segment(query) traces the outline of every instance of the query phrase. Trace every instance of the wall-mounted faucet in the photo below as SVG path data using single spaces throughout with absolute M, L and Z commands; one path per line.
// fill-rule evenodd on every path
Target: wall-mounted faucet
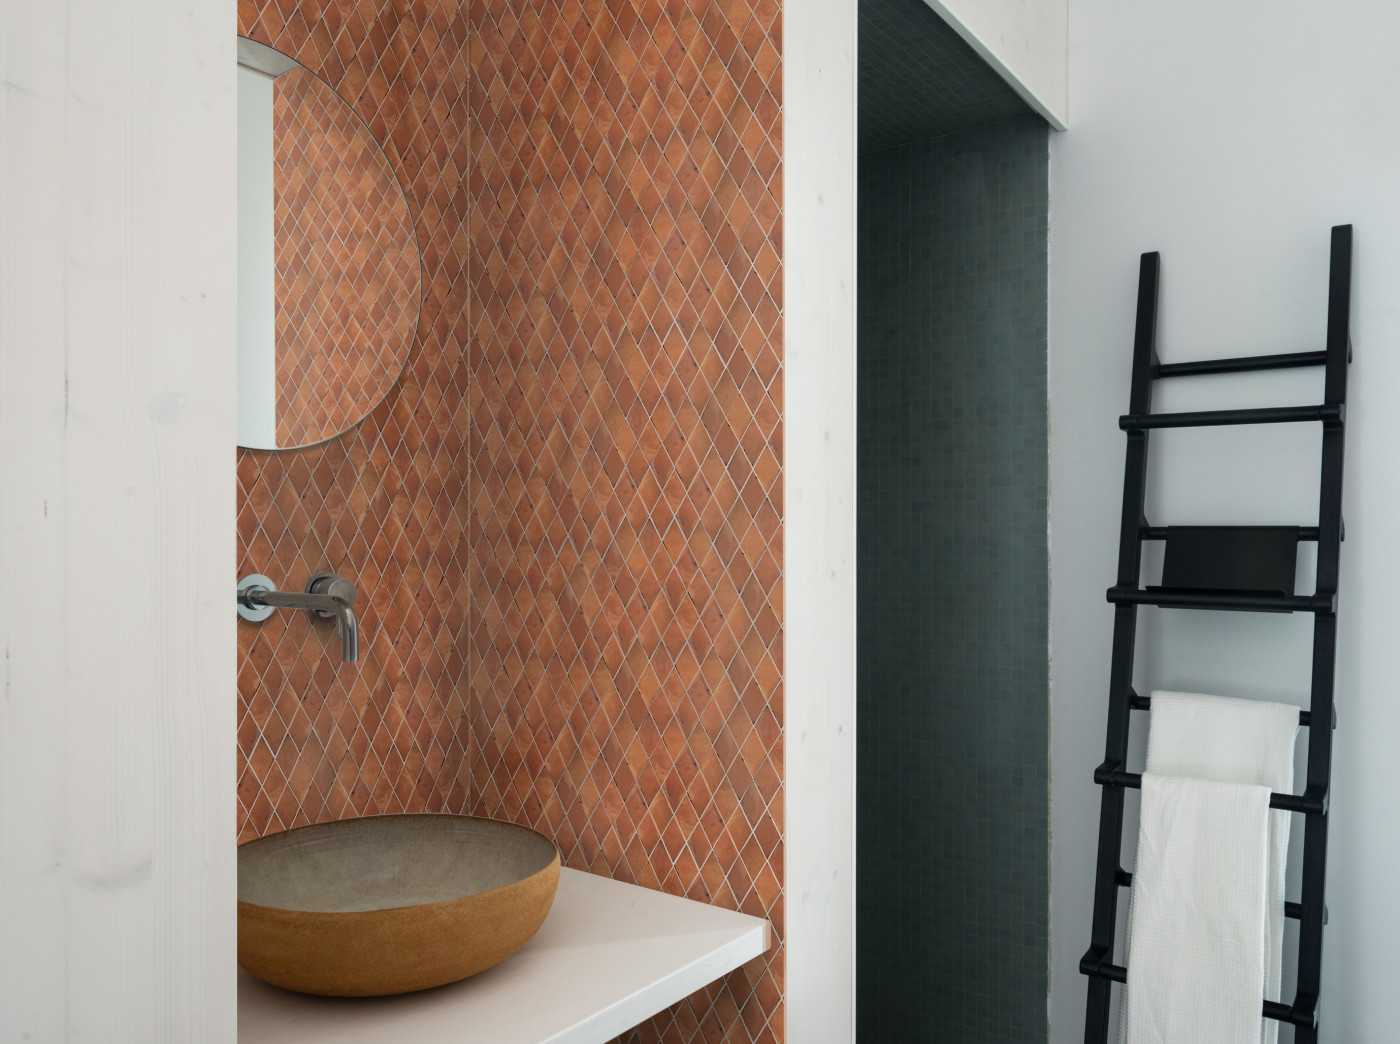
M 275 608 L 282 608 L 307 610 L 321 617 L 336 619 L 336 632 L 342 643 L 342 662 L 358 661 L 358 622 L 353 609 L 356 593 L 353 583 L 332 573 L 323 572 L 312 575 L 303 593 L 280 592 L 268 577 L 253 573 L 238 580 L 238 616 L 253 622 L 261 622 L 267 619 Z

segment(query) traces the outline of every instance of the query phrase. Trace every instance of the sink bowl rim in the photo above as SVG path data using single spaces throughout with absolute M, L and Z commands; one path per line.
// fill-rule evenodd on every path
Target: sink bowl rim
M 307 824 L 240 842 L 237 847 L 238 853 L 250 847 L 295 833 L 317 829 L 334 829 L 337 825 L 373 820 L 440 819 L 458 821 L 469 820 L 528 833 L 547 842 L 552 850 L 551 859 L 535 871 L 494 888 L 427 903 L 415 903 L 378 907 L 369 910 L 341 911 L 311 910 L 294 907 L 265 905 L 238 898 L 238 908 L 304 917 L 369 918 L 397 911 L 430 909 L 449 906 L 486 896 L 492 896 L 514 888 L 541 875 L 556 871 L 562 864 L 560 848 L 552 839 L 533 828 L 501 819 L 448 813 L 421 812 L 417 813 L 379 813 Z

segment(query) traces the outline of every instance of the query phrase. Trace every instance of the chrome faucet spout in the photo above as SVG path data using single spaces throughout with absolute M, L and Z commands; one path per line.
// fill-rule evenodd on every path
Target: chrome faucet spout
M 305 592 L 280 592 L 264 577 L 249 577 L 240 582 L 238 596 L 240 611 L 248 619 L 265 619 L 265 615 L 257 612 L 278 608 L 305 610 L 336 620 L 336 632 L 341 641 L 342 662 L 356 662 L 359 657 L 359 624 L 353 608 L 356 592 L 351 582 L 329 573 L 320 573 L 312 577 Z
M 352 663 L 359 660 L 359 634 L 358 621 L 353 608 L 342 603 L 337 613 L 337 633 L 342 642 L 342 661 Z

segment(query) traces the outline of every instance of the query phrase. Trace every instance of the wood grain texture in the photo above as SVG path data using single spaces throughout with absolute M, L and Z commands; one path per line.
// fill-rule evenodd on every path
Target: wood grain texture
M 788 494 L 785 522 L 787 711 L 786 746 L 787 1040 L 804 1044 L 837 1044 L 854 1040 L 855 818 L 855 578 L 856 0 L 812 0 L 785 6 L 785 112 L 786 403 L 785 468 Z
M 0 458 L 5 490 L 0 510 L 0 816 L 0 1038 L 7 1040 L 230 1041 L 234 1035 L 234 730 L 233 497 L 235 308 L 233 5 L 137 1 L 123 5 L 77 2 L 0 5 Z

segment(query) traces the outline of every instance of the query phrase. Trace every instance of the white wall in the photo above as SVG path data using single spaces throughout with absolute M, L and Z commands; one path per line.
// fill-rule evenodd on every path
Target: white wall
M 235 1040 L 235 658 L 234 625 L 235 136 L 233 3 L 45 1 L 0 4 L 0 592 L 0 1038 L 6 1041 L 229 1042 Z
M 1070 28 L 1070 132 L 1052 137 L 1051 224 L 1051 468 L 1053 845 L 1052 850 L 1052 1039 L 1061 1044 L 1082 1040 L 1086 983 L 1076 965 L 1088 943 L 1099 796 L 1090 774 L 1103 755 L 1112 614 L 1103 592 L 1113 582 L 1125 441 L 1115 417 L 1126 410 L 1138 253 L 1162 251 L 1160 353 L 1167 360 L 1323 347 L 1329 226 L 1355 224 L 1353 334 L 1357 357 L 1351 372 L 1335 746 L 1322 1015 L 1325 1041 L 1377 1041 L 1393 1039 L 1394 940 L 1400 933 L 1400 892 L 1394 881 L 1400 846 L 1394 801 L 1400 709 L 1394 690 L 1391 632 L 1400 615 L 1387 600 L 1400 570 L 1400 544 L 1392 534 L 1400 507 L 1394 403 L 1400 389 L 1400 143 L 1400 80 L 1394 75 L 1393 42 L 1400 34 L 1400 6 L 1352 0 L 1320 6 L 1298 0 L 1076 1 Z M 1155 524 L 1215 521 L 1315 523 L 1319 434 L 1314 426 L 1153 433 L 1149 518 Z M 1311 619 L 1144 609 L 1140 635 L 1138 690 L 1168 687 L 1307 702 Z M 1159 383 L 1157 408 L 1320 402 L 1320 370 Z M 1146 717 L 1137 713 L 1132 726 L 1141 741 Z
M 1068 0 L 926 0 L 1019 94 L 1057 130 L 1068 126 L 1069 112 L 1067 53 Z
M 855 264 L 856 0 L 795 0 L 784 6 L 785 586 L 785 805 L 786 1039 L 797 1044 L 840 1044 L 854 1039 L 855 807 Z

